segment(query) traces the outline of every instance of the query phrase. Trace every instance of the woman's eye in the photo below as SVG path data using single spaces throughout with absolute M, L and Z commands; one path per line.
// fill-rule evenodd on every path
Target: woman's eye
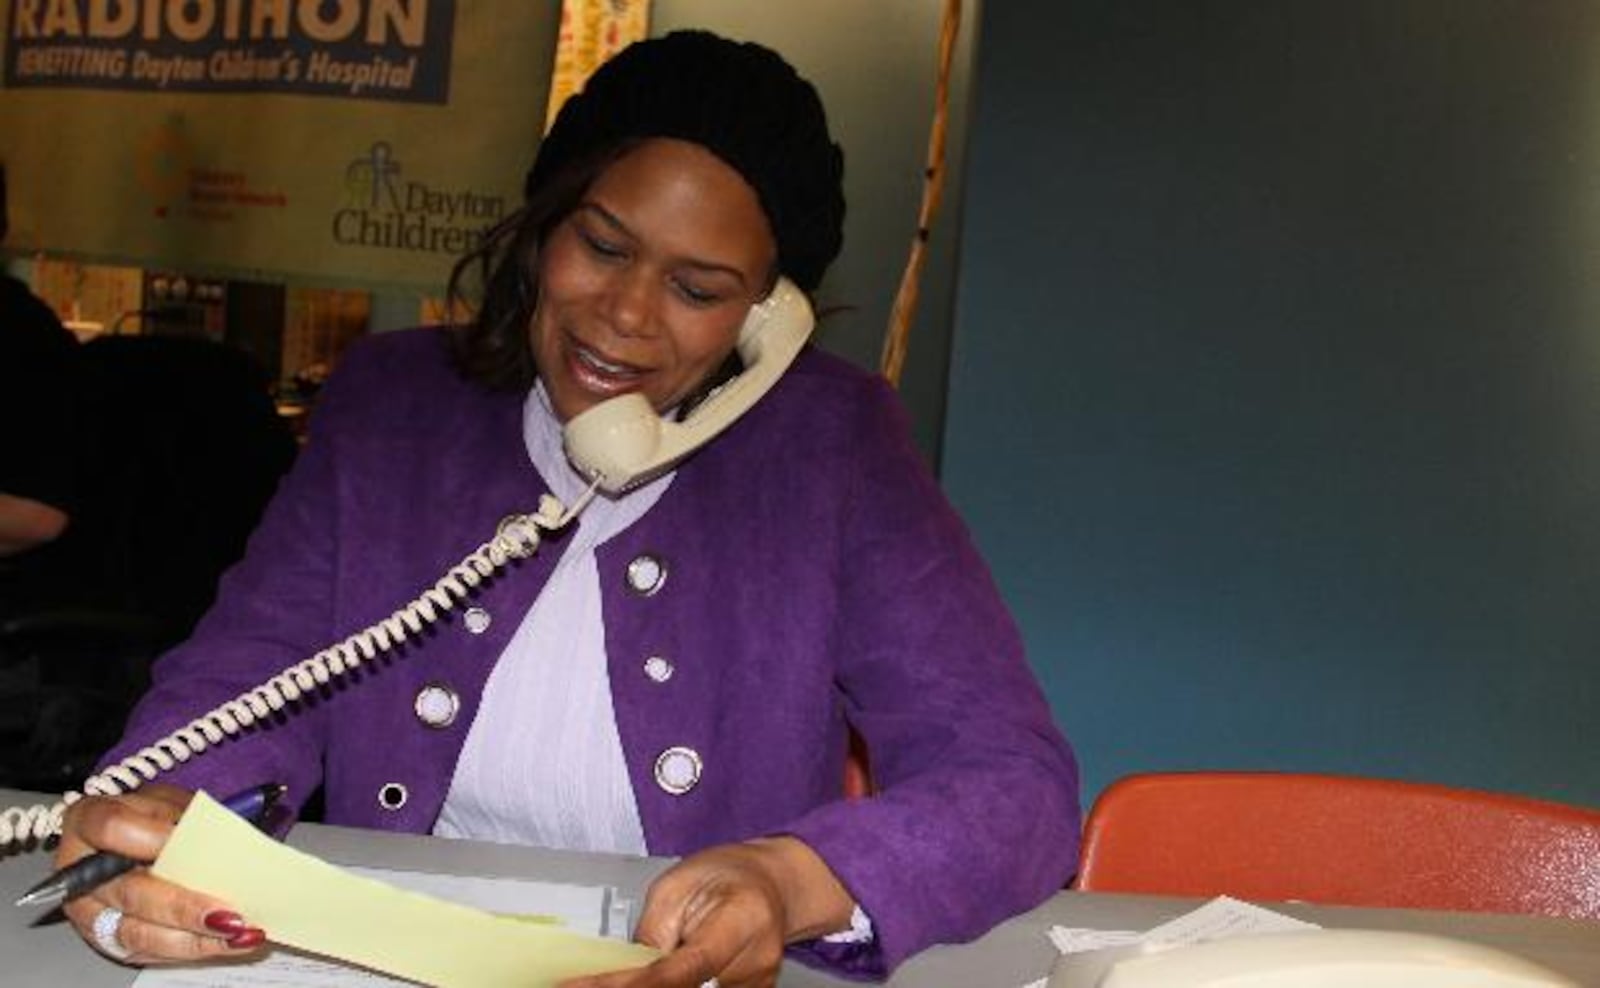
M 707 291 L 681 279 L 674 279 L 675 288 L 683 298 L 691 304 L 697 306 L 707 306 L 715 303 L 720 300 L 720 296 L 715 292 Z
M 580 230 L 579 235 L 588 248 L 594 253 L 605 258 L 619 258 L 625 255 L 624 249 L 620 246 L 610 242 L 587 231 Z

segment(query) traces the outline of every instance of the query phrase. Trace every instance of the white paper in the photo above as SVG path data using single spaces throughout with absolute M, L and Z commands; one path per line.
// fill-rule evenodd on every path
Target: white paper
M 1139 942 L 1143 934 L 1137 931 L 1117 930 L 1104 930 L 1055 926 L 1048 931 L 1048 936 L 1061 954 L 1068 954 L 1113 947 L 1127 946 Z
M 1181 916 L 1145 931 L 1123 930 L 1106 930 L 1053 926 L 1046 934 L 1061 955 L 1144 944 L 1164 948 L 1244 935 L 1316 929 L 1317 925 L 1226 896 L 1220 896 Z M 1021 988 L 1046 988 L 1049 979 L 1042 979 Z
M 1266 933 L 1318 929 L 1317 925 L 1226 896 L 1220 896 L 1190 912 L 1146 931 L 1102 930 L 1056 926 L 1048 930 L 1048 936 L 1061 954 L 1067 954 L 1143 943 L 1163 947 L 1192 944 L 1230 937 Z
M 1140 942 L 1163 946 L 1186 945 L 1233 937 L 1278 932 L 1313 930 L 1321 928 L 1316 924 L 1304 921 L 1246 902 L 1224 896 L 1214 899 L 1193 911 L 1149 930 L 1140 938 Z
M 627 916 L 618 916 L 610 889 L 510 879 L 459 876 L 350 867 L 347 871 L 406 889 L 498 913 L 559 917 L 565 929 L 590 935 L 627 935 Z M 134 988 L 415 988 L 414 983 L 332 962 L 277 946 L 263 957 L 247 963 L 210 963 L 203 966 L 145 968 L 134 981 Z

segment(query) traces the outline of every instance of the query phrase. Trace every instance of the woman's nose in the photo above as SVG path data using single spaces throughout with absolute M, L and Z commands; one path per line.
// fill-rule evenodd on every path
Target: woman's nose
M 658 284 L 649 273 L 636 266 L 617 273 L 608 289 L 605 314 L 614 331 L 623 336 L 641 336 L 651 333 L 655 324 L 655 309 L 658 299 Z

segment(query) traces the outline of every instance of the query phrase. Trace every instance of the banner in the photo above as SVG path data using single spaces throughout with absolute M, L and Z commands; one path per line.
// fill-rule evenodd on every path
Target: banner
M 561 11 L 559 32 L 546 117 L 547 125 L 554 121 L 565 100 L 581 89 L 586 80 L 600 65 L 629 44 L 648 37 L 650 0 L 565 0 Z
M 515 209 L 544 124 L 560 13 L 558 0 L 148 0 L 0 0 L 6 30 L 0 106 L 0 151 L 11 186 L 9 252 L 54 252 L 83 259 L 259 278 L 438 291 L 454 261 L 478 242 L 483 230 Z

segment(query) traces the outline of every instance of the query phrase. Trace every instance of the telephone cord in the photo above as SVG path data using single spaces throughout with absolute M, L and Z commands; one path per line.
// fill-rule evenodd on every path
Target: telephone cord
M 475 549 L 417 597 L 387 617 L 293 665 L 86 780 L 79 791 L 67 791 L 56 803 L 0 810 L 0 852 L 19 841 L 43 841 L 60 834 L 66 809 L 86 795 L 112 796 L 131 791 L 159 775 L 235 735 L 332 680 L 389 651 L 436 620 L 511 560 L 533 556 L 541 540 L 540 529 L 553 532 L 565 527 L 590 501 L 598 488 L 597 480 L 566 510 L 554 496 L 544 495 L 537 514 L 510 515 L 501 522 L 493 539 Z

